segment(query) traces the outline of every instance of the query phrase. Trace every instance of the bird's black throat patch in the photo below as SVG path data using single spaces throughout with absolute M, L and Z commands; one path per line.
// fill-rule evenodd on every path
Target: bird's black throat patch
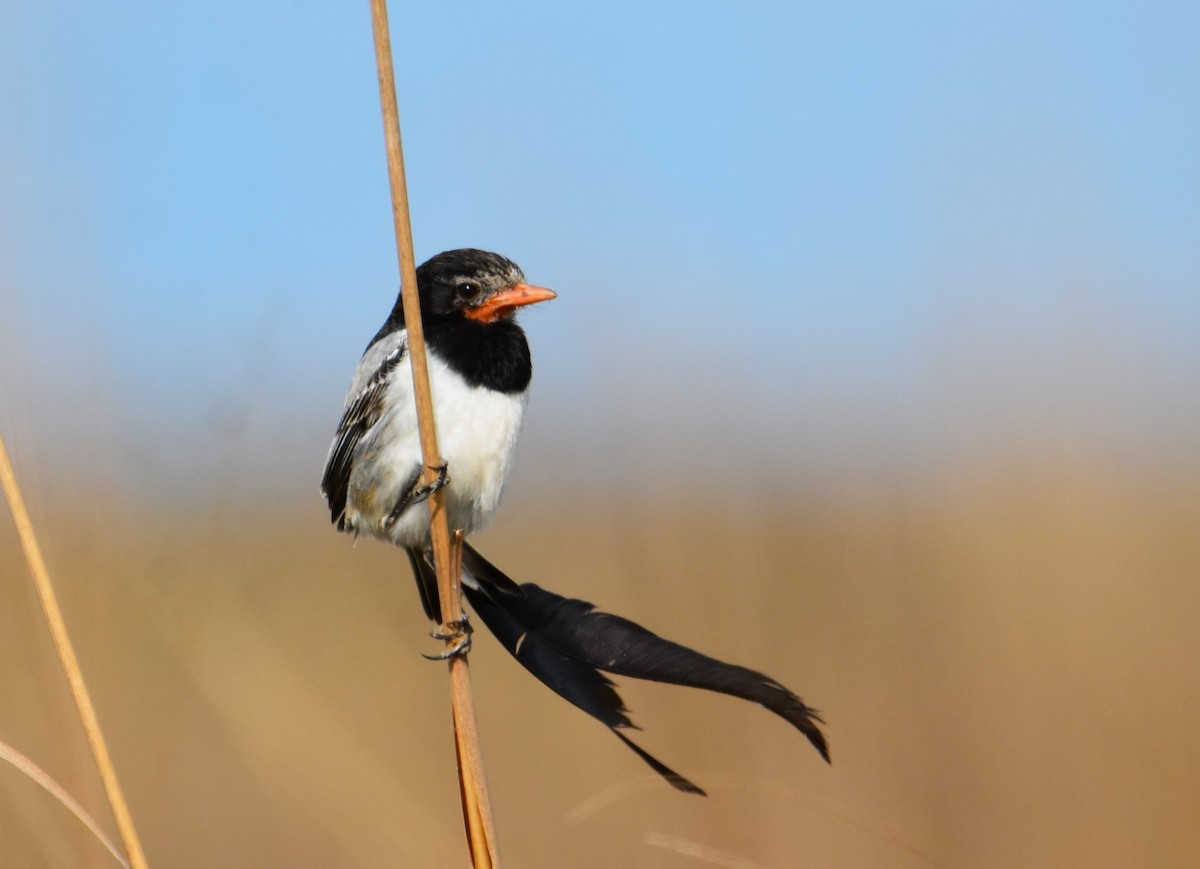
M 425 326 L 425 339 L 429 350 L 465 379 L 469 385 L 491 389 L 506 394 L 517 394 L 527 390 L 532 374 L 531 354 L 525 334 L 518 324 L 509 317 L 486 324 L 455 317 L 431 319 Z

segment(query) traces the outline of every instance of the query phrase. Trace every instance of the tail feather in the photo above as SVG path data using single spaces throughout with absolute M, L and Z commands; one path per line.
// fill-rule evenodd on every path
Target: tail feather
M 661 637 L 629 620 L 613 614 L 596 611 L 592 603 L 563 597 L 531 583 L 524 583 L 524 597 L 506 600 L 506 609 L 527 631 L 564 655 L 609 673 L 719 692 L 760 704 L 794 726 L 805 736 L 828 763 L 830 758 L 827 740 L 817 725 L 824 723 L 819 714 L 779 682 L 758 671 L 726 663 Z
M 436 573 L 430 555 L 418 548 L 406 547 L 425 614 L 432 621 L 441 623 L 440 597 Z M 523 588 L 488 562 L 472 547 L 464 543 L 464 565 L 468 574 L 484 585 L 489 586 L 508 595 L 519 598 L 524 595 Z
M 544 643 L 536 634 L 532 634 L 487 592 L 464 585 L 464 593 L 475 612 L 510 654 L 552 690 L 610 728 L 633 727 L 624 704 L 611 680 L 592 666 L 561 653 Z
M 464 593 L 475 612 L 511 655 L 538 679 L 566 700 L 603 723 L 646 763 L 680 791 L 704 795 L 704 791 L 685 777 L 668 767 L 621 732 L 618 728 L 635 728 L 613 682 L 595 668 L 582 661 L 563 654 L 545 643 L 513 617 L 504 604 L 519 599 L 463 584 Z
M 435 622 L 441 622 L 440 598 L 435 570 L 419 549 L 411 548 L 406 549 L 414 575 L 424 611 L 428 619 Z
M 468 544 L 463 544 L 464 594 L 482 621 L 516 660 L 557 694 L 609 727 L 615 735 L 657 772 L 680 791 L 704 795 L 704 791 L 638 746 L 620 729 L 636 728 L 608 673 L 714 691 L 758 703 L 798 728 L 828 763 L 830 758 L 827 740 L 817 725 L 824 723 L 819 714 L 779 682 L 758 671 L 726 663 L 663 638 L 625 618 L 596 610 L 590 602 L 563 597 L 531 583 L 517 584 Z M 427 615 L 434 620 L 440 620 L 433 569 L 419 552 L 409 551 Z

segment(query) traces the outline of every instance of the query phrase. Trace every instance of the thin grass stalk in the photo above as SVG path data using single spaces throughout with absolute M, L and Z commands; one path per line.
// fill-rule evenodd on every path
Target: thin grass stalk
M 424 467 L 422 482 L 429 483 L 436 477 L 435 468 L 440 465 L 415 271 L 415 263 L 386 4 L 386 0 L 371 0 L 372 23 L 396 242 L 401 277 L 402 299 Z M 484 783 L 476 725 L 465 657 L 457 656 L 450 660 L 454 729 L 459 762 L 459 778 L 469 845 L 475 867 L 498 867 L 492 812 Z M 453 633 L 447 627 L 462 618 L 461 594 L 453 564 L 453 556 L 443 494 L 440 490 L 428 498 L 434 564 L 442 594 L 441 598 L 443 633 Z
M 0 437 L 0 483 L 3 487 L 48 626 L 115 819 L 131 869 L 146 869 L 146 860 L 112 762 L 63 617 L 2 437 Z
M 23 773 L 73 814 L 113 856 L 120 865 L 129 869 L 129 864 L 118 846 L 106 835 L 97 822 L 70 793 L 32 760 L 7 743 L 0 741 L 0 759 L 10 764 Z
M 498 864 L 496 835 L 477 737 L 476 719 L 466 656 L 454 655 L 448 661 L 451 682 L 454 730 L 464 822 L 473 865 L 478 869 L 494 869 Z M 461 571 L 463 532 L 456 528 L 451 539 L 452 571 L 447 579 L 439 575 L 439 592 L 441 596 L 443 623 L 457 617 L 452 613 L 461 613 Z M 447 640 L 448 646 L 457 640 L 452 637 Z

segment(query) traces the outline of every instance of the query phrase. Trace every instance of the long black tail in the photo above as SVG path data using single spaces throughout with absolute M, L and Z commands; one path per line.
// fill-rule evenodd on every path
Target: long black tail
M 828 763 L 828 744 L 817 725 L 823 722 L 818 713 L 777 681 L 759 672 L 720 661 L 663 638 L 623 617 L 596 611 L 591 603 L 563 597 L 531 583 L 516 584 L 472 547 L 464 543 L 463 568 L 475 581 L 462 584 L 468 602 L 509 653 L 548 687 L 601 722 L 671 784 L 684 792 L 703 794 L 703 790 L 632 742 L 620 729 L 636 729 L 612 681 L 603 672 L 715 691 L 761 704 L 800 730 Z M 428 588 L 432 571 L 420 556 L 412 558 L 429 614 Z
M 431 621 L 441 622 L 440 600 L 436 572 L 429 556 L 417 548 L 406 548 L 415 577 L 424 612 Z M 501 572 L 493 568 L 495 574 L 482 580 L 493 585 L 496 591 L 507 595 L 521 597 L 525 593 L 520 586 Z M 472 554 L 479 555 L 471 548 Z M 464 551 L 468 548 L 464 545 Z

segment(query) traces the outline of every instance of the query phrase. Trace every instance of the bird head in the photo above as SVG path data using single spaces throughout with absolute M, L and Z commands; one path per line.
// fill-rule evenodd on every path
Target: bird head
M 488 324 L 509 316 L 519 307 L 556 298 L 554 291 L 528 284 L 520 268 L 510 260 L 497 254 L 475 249 L 458 249 L 436 254 L 417 269 L 417 281 L 423 315 L 430 318 L 462 316 L 477 323 Z

